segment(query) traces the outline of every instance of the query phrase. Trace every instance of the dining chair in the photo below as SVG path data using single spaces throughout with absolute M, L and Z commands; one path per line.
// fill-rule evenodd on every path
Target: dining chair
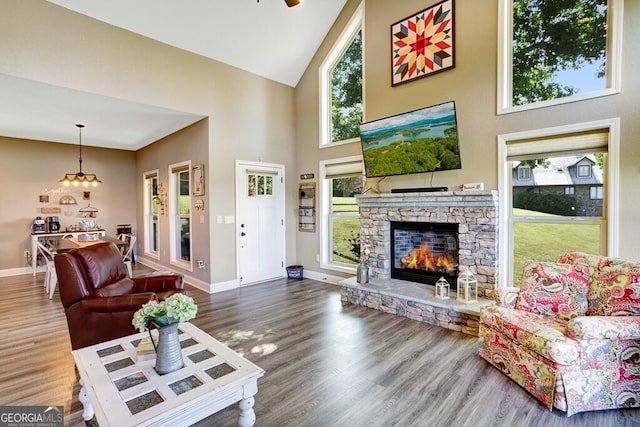
M 128 246 L 120 248 L 120 250 L 123 260 L 128 271 L 129 277 L 132 278 L 133 276 L 132 270 L 133 248 L 137 239 L 135 235 L 130 234 L 126 234 L 122 233 L 117 236 L 118 240 L 120 240 L 128 244 L 126 245 Z
M 36 242 L 39 255 L 45 264 L 46 269 L 45 274 L 44 287 L 49 296 L 49 299 L 52 299 L 55 289 L 57 282 L 57 276 L 54 263 L 54 255 L 44 244 L 39 241 Z

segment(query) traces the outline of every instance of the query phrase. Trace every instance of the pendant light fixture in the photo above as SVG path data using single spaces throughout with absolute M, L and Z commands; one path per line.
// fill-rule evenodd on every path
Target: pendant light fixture
M 79 172 L 72 174 L 65 174 L 64 178 L 59 181 L 65 186 L 71 186 L 69 185 L 77 186 L 81 185 L 87 187 L 90 185 L 95 187 L 103 181 L 99 180 L 95 174 L 86 174 L 82 172 L 82 129 L 85 126 L 81 124 L 75 124 L 79 129 Z

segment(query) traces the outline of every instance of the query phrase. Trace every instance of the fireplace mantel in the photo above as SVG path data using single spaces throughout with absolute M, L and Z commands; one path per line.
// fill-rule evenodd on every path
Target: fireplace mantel
M 382 207 L 405 208 L 423 208 L 446 207 L 482 207 L 497 208 L 498 204 L 498 195 L 496 191 L 485 191 L 473 190 L 471 191 L 433 192 L 405 193 L 392 193 L 366 194 L 357 196 L 358 204 L 361 208 L 378 208 Z
M 360 208 L 361 228 L 360 236 L 362 252 L 367 260 L 372 278 L 378 280 L 389 280 L 392 260 L 390 237 L 390 221 L 457 223 L 459 227 L 459 261 L 460 269 L 468 269 L 477 277 L 479 296 L 490 296 L 497 281 L 498 206 L 498 195 L 496 191 L 472 191 L 426 192 L 367 194 L 357 196 L 357 201 Z

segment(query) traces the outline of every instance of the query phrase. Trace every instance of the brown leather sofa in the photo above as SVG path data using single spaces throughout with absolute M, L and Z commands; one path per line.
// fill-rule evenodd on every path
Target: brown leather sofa
M 116 246 L 110 242 L 104 242 L 56 255 L 54 259 L 61 300 L 65 310 L 71 341 L 72 349 L 76 349 L 132 334 L 138 332 L 132 325 L 133 314 L 145 303 L 152 300 L 163 300 L 174 293 L 183 292 L 183 276 L 176 274 L 163 274 L 129 278 L 122 256 Z

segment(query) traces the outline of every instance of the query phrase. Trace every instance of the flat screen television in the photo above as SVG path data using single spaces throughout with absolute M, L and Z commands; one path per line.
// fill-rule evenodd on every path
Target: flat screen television
M 365 168 L 367 177 L 381 177 L 457 169 L 461 169 L 461 160 L 459 146 L 455 105 L 454 101 L 436 105 L 365 123 L 360 126 L 360 134 Z

